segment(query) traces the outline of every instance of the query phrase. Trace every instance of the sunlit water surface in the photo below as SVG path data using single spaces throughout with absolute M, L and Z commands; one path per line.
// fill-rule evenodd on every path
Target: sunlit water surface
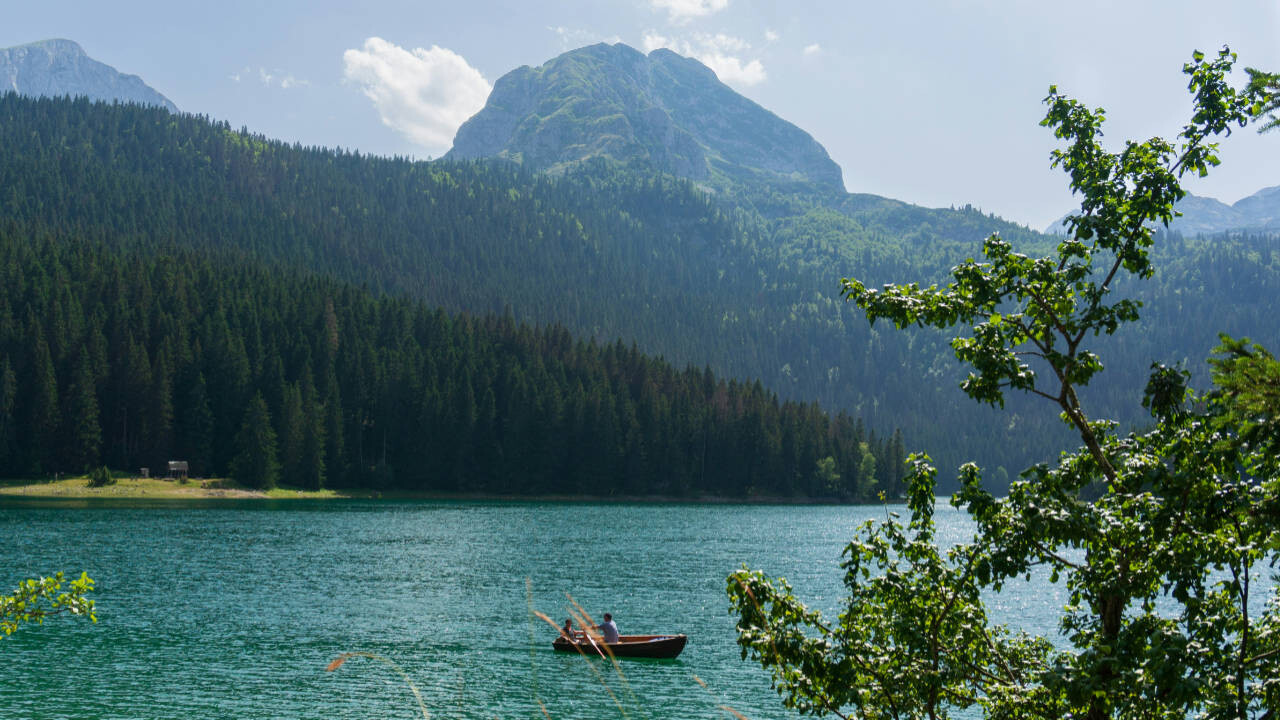
M 21 577 L 84 569 L 97 581 L 98 624 L 61 617 L 0 641 L 0 718 L 422 718 L 411 690 L 393 670 L 378 662 L 355 657 L 333 673 L 324 668 L 344 651 L 373 652 L 398 664 L 417 686 L 432 718 L 542 718 L 541 702 L 551 718 L 729 718 L 725 705 L 753 719 L 789 717 L 759 666 L 740 659 L 725 592 L 725 576 L 743 564 L 787 579 L 810 605 L 834 615 L 842 595 L 839 555 L 858 524 L 886 514 L 884 506 L 831 507 L 422 502 L 30 503 L 0 500 L 0 588 L 11 589 Z M 595 617 L 610 610 L 624 633 L 684 632 L 691 640 L 677 661 L 621 660 L 622 679 L 609 664 L 552 652 L 553 629 L 531 614 L 538 609 L 562 623 L 568 612 L 567 592 Z M 1037 580 L 993 599 L 996 614 L 1029 630 L 1051 633 L 1063 602 L 1059 588 Z M 940 504 L 938 518 L 943 542 L 966 539 L 971 529 L 963 516 Z

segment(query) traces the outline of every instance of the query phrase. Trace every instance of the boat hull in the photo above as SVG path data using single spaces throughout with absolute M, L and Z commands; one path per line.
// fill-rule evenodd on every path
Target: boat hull
M 557 638 L 553 643 L 554 651 L 578 653 L 591 656 L 599 656 L 603 654 L 610 654 L 615 657 L 671 659 L 677 657 L 683 650 L 687 642 L 687 636 L 682 634 L 674 635 L 620 636 L 619 643 L 586 642 L 574 643 L 563 637 Z

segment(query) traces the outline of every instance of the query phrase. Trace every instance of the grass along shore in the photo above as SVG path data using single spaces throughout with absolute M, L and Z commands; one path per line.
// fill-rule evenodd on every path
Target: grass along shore
M 89 487 L 88 475 L 68 476 L 52 479 L 22 479 L 0 480 L 0 496 L 10 496 L 36 498 L 137 498 L 160 499 L 315 499 L 359 498 L 377 497 L 377 493 L 365 490 L 342 490 L 324 489 L 316 491 L 279 487 L 264 491 L 240 485 L 229 479 L 193 479 L 184 483 L 167 478 L 146 478 L 113 473 L 114 483 L 99 487 Z
M 605 496 L 560 494 L 537 496 L 479 493 L 460 493 L 385 491 L 362 488 L 349 488 L 310 490 L 288 487 L 277 487 L 266 491 L 244 486 L 226 478 L 192 479 L 185 483 L 165 478 L 143 478 L 113 471 L 114 484 L 90 488 L 88 475 L 66 476 L 55 479 L 0 479 L 0 497 L 81 499 L 128 499 L 132 498 L 190 500 L 209 499 L 313 500 L 344 499 L 429 500 L 615 503 L 656 503 L 828 505 L 841 503 L 837 498 L 814 498 L 780 497 L 754 495 L 745 497 L 717 496 Z

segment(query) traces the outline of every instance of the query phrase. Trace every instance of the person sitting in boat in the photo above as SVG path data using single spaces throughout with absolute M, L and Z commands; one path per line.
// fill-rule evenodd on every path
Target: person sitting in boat
M 566 619 L 564 625 L 561 629 L 561 633 L 564 638 L 571 642 L 577 642 L 577 633 L 572 628 L 571 619 Z
M 609 643 L 619 643 L 619 632 L 617 626 L 613 621 L 611 613 L 606 612 L 603 616 L 604 622 L 595 627 L 602 635 L 604 642 Z

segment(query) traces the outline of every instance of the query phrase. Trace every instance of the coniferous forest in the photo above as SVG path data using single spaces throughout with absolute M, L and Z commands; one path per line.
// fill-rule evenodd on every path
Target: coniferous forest
M 930 210 L 871 196 L 786 195 L 764 189 L 737 198 L 718 197 L 682 180 L 592 162 L 559 176 L 535 175 L 505 163 L 418 162 L 278 143 L 204 118 L 137 106 L 0 95 L 0 201 L 6 244 L 72 246 L 145 264 L 160 256 L 304 282 L 331 282 L 374 303 L 420 302 L 452 323 L 464 312 L 475 327 L 549 327 L 607 355 L 628 352 L 708 369 L 732 391 L 843 413 L 862 422 L 851 421 L 850 442 L 868 441 L 883 488 L 904 453 L 877 448 L 900 428 L 901 449 L 928 448 L 943 469 L 975 458 L 1000 485 L 1014 471 L 1070 441 L 1065 426 L 1012 400 L 1006 413 L 971 407 L 957 387 L 961 379 L 945 332 L 921 330 L 900 333 L 869 325 L 838 296 L 839 277 L 855 277 L 872 284 L 912 278 L 941 278 L 997 230 L 1027 254 L 1043 252 L 1055 241 L 971 208 Z M 329 482 L 420 484 L 448 476 L 462 446 L 446 443 L 453 460 L 404 459 L 421 436 L 404 437 L 380 415 L 366 355 L 341 368 L 317 348 L 280 350 L 280 369 L 258 344 L 284 342 L 246 321 L 245 330 L 225 319 L 246 350 L 252 383 L 180 374 L 194 367 L 156 344 L 157 328 L 117 338 L 104 329 L 121 323 L 114 304 L 104 304 L 99 318 L 112 374 L 143 364 L 170 383 L 174 438 L 191 405 L 180 393 L 204 392 L 217 421 L 205 474 L 231 472 L 230 450 L 246 406 L 258 393 L 276 431 L 284 483 L 297 481 L 298 431 L 281 432 L 286 415 L 321 404 L 335 384 L 342 407 L 325 441 L 341 450 L 325 468 Z M 1143 423 L 1137 388 L 1152 361 L 1182 363 L 1199 376 L 1219 330 L 1276 345 L 1270 302 L 1280 288 L 1275 235 L 1185 239 L 1174 235 L 1157 242 L 1161 273 L 1134 291 L 1145 304 L 1143 327 L 1106 350 L 1114 365 L 1083 396 L 1099 415 Z M 13 373 L 43 352 L 33 340 L 44 334 L 63 415 L 79 368 L 67 365 L 71 340 L 55 340 L 57 317 L 9 294 L 10 339 L 5 353 Z M 136 464 L 148 429 L 140 405 L 121 415 L 122 386 L 89 363 L 98 394 L 101 460 L 122 468 Z M 832 456 L 848 497 L 860 497 L 871 462 L 829 449 L 766 481 L 758 463 L 732 481 L 741 491 L 812 493 L 815 461 Z M 187 327 L 182 350 L 201 365 L 231 345 L 216 313 Z M 648 443 L 632 454 L 624 431 L 609 483 L 689 465 L 661 460 Z M 27 450 L 15 467 L 25 474 L 52 469 L 60 453 Z M 476 418 L 488 414 L 486 377 L 472 379 Z M 704 437 L 678 418 L 663 427 L 675 438 Z M 630 383 L 632 409 L 642 423 L 643 383 Z M 494 417 L 505 417 L 506 389 L 494 387 Z M 741 455 L 729 450 L 716 471 L 732 474 Z M 618 427 L 631 425 L 620 395 L 613 400 Z M 515 467 L 517 454 L 503 446 L 502 467 Z M 660 397 L 676 411 L 676 400 L 659 381 Z M 198 458 L 200 448 L 178 445 L 176 451 Z M 258 293 L 245 285 L 232 297 Z
M 339 486 L 418 491 L 509 494 L 805 496 L 859 499 L 900 489 L 902 437 L 877 439 L 844 413 L 831 419 L 814 404 L 784 403 L 757 383 L 726 382 L 705 369 L 678 370 L 620 343 L 601 345 L 574 339 L 562 326 L 530 327 L 507 315 L 451 315 L 409 299 L 386 296 L 297 272 L 269 271 L 232 259 L 177 249 L 141 255 L 86 242 L 18 234 L 9 223 L 0 234 L 0 467 L 18 475 L 81 471 L 105 463 L 115 468 L 162 467 L 165 459 L 185 458 L 196 476 L 232 476 L 251 485 Z

